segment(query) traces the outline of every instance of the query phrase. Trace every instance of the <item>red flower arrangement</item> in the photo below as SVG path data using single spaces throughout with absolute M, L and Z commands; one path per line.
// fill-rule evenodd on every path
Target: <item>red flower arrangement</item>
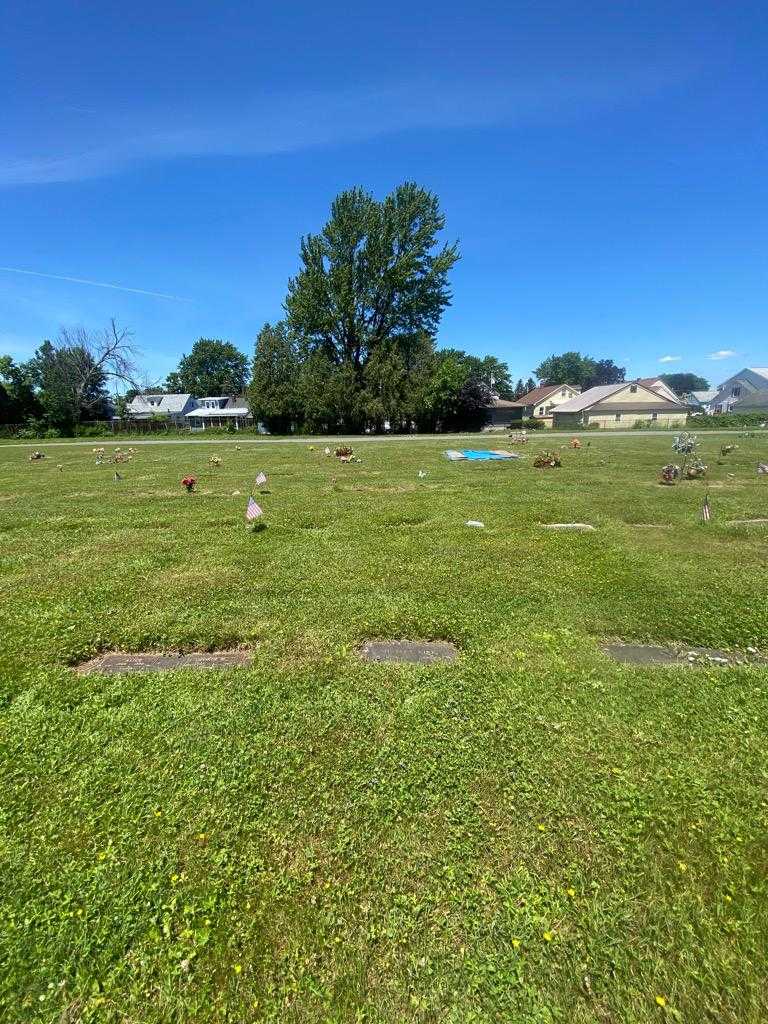
M 182 485 L 185 487 L 188 493 L 193 493 L 197 481 L 195 477 L 190 475 L 185 477 L 181 481 Z

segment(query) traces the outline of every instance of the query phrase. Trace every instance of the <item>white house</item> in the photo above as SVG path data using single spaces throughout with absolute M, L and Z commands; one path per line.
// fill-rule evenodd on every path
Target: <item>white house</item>
M 191 428 L 204 429 L 208 427 L 221 427 L 233 424 L 236 429 L 253 425 L 253 420 L 244 395 L 236 398 L 229 396 L 209 396 L 197 400 L 195 407 L 186 412 L 185 417 L 187 423 Z
M 140 420 L 148 420 L 155 416 L 162 416 L 174 425 L 186 425 L 185 414 L 194 407 L 196 401 L 191 394 L 165 394 L 147 393 L 137 395 L 127 404 L 127 415 L 129 419 Z
M 709 402 L 710 411 L 715 414 L 733 412 L 762 411 L 768 409 L 768 367 L 745 368 L 729 378 L 717 389 L 717 393 Z

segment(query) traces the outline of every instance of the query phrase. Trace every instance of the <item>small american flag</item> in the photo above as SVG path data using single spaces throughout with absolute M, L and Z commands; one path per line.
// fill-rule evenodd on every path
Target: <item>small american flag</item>
M 253 496 L 250 495 L 246 510 L 246 519 L 250 522 L 256 519 L 263 514 L 263 511 L 256 502 Z
M 768 475 L 768 463 L 758 463 L 758 467 L 757 469 L 758 475 Z
M 259 472 L 256 477 L 255 482 L 257 486 L 264 486 L 267 482 L 267 477 L 263 472 Z
M 711 512 L 708 495 L 707 495 L 704 500 L 702 508 L 702 518 L 704 522 L 709 522 L 711 519 Z

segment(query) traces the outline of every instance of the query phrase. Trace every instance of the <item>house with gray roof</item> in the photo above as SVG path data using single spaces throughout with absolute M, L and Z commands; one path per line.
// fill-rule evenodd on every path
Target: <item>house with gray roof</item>
M 727 379 L 717 390 L 716 394 L 709 402 L 710 411 L 714 414 L 734 412 L 735 413 L 743 412 L 762 411 L 766 410 L 768 391 L 768 367 L 745 368 Z
M 701 390 L 689 392 L 684 397 L 695 413 L 711 413 L 711 404 L 718 394 L 718 389 L 710 389 L 708 390 Z
M 671 399 L 661 390 L 639 380 L 593 387 L 553 409 L 554 427 L 576 429 L 595 426 L 605 429 L 630 429 L 639 423 L 663 427 L 685 426 L 689 408 L 677 398 Z
M 163 417 L 173 424 L 182 426 L 186 425 L 185 414 L 194 407 L 196 401 L 191 394 L 175 394 L 145 393 L 135 396 L 127 405 L 126 413 L 129 419 L 138 420 L 149 420 L 155 417 Z

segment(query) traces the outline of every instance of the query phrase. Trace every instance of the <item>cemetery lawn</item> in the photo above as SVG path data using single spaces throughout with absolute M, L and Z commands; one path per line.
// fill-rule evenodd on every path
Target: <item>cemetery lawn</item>
M 639 668 L 612 663 L 598 645 L 611 639 L 729 648 L 768 647 L 768 526 L 725 526 L 727 520 L 768 517 L 768 479 L 755 473 L 768 454 L 768 438 L 726 438 L 741 447 L 718 463 L 723 436 L 702 437 L 710 481 L 660 487 L 657 472 L 671 457 L 671 437 L 593 437 L 582 451 L 565 450 L 560 470 L 535 470 L 530 462 L 543 443 L 534 437 L 520 463 L 447 463 L 443 440 L 358 443 L 362 464 L 344 466 L 305 445 L 140 446 L 118 483 L 87 447 L 50 447 L 39 464 L 21 447 L 0 448 L 0 764 L 0 1018 L 4 1022 L 191 1022 L 609 1024 L 671 1021 L 755 1024 L 768 1020 L 768 856 L 767 669 Z M 102 650 L 206 650 L 240 645 L 255 652 L 250 669 L 116 677 L 76 675 L 70 666 Z M 356 650 L 365 639 L 447 639 L 461 648 L 458 661 L 426 668 L 362 663 Z M 261 468 L 269 475 L 265 531 L 252 534 L 243 523 L 249 483 Z M 548 533 L 539 522 L 592 522 L 595 533 Z M 708 490 L 714 519 L 703 525 L 699 509 Z M 186 495 L 179 480 L 193 472 L 199 493 Z

